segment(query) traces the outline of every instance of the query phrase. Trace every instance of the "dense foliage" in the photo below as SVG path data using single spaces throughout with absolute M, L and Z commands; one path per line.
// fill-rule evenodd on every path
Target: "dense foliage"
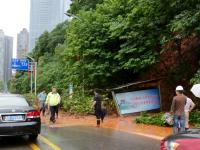
M 195 124 L 199 126 L 200 124 L 200 117 L 199 117 L 200 115 L 200 111 L 194 111 L 190 113 L 190 122 L 191 124 Z
M 39 104 L 34 95 L 35 94 L 31 94 L 30 93 L 26 94 L 23 94 L 23 95 L 26 99 L 30 106 L 35 107 L 33 108 L 39 109 Z
M 91 9 L 95 9 L 97 4 L 99 4 L 103 2 L 103 0 L 72 0 L 71 7 L 70 5 L 70 10 L 67 12 L 74 14 L 79 14 L 77 13 L 81 10 L 85 10 L 86 11 Z
M 83 95 L 81 93 L 77 92 L 76 93 L 71 99 L 69 96 L 65 96 L 62 98 L 66 100 L 63 101 L 63 109 L 68 112 L 74 114 L 72 113 L 85 114 L 94 114 L 93 110 L 91 106 L 92 106 L 92 97 L 90 96 L 86 96 L 83 100 Z
M 180 41 L 190 36 L 195 36 L 199 37 L 200 25 L 200 0 L 109 0 L 73 0 L 69 12 L 76 16 L 71 20 L 58 25 L 52 32 L 45 32 L 40 36 L 34 49 L 31 55 L 38 61 L 38 91 L 45 89 L 49 90 L 52 85 L 59 87 L 59 93 L 67 94 L 68 84 L 73 83 L 75 92 L 87 91 L 93 88 L 98 88 L 105 89 L 132 81 L 147 68 L 149 68 L 154 64 L 160 60 L 160 54 L 167 50 L 164 46 L 173 40 L 170 50 L 180 50 L 181 46 Z M 16 92 L 21 93 L 25 93 L 30 90 L 28 74 L 24 72 L 18 72 L 14 84 Z M 66 108 L 72 102 L 66 102 Z
M 147 112 L 143 112 L 139 115 L 141 116 L 136 117 L 135 122 L 139 124 L 148 124 L 160 126 L 169 126 L 166 122 L 163 117 L 164 115 L 164 113 L 151 114 L 145 113 Z M 199 126 L 200 124 L 200 117 L 199 119 L 200 112 L 198 111 L 192 111 L 190 114 L 190 121 L 189 123 L 194 126 Z
M 143 112 L 143 113 L 140 114 L 140 116 L 138 116 L 135 120 L 136 123 L 141 124 L 157 125 L 158 126 L 168 126 L 168 125 L 163 118 L 163 113 L 154 114 L 152 115 L 153 114 L 148 114 Z

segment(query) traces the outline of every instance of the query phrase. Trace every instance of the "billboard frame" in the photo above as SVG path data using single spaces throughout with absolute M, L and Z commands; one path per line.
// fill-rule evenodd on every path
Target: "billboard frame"
M 162 100 L 161 95 L 160 86 L 153 86 L 155 87 L 151 87 L 142 89 L 134 90 L 130 90 L 125 92 L 125 90 L 123 93 L 133 92 L 146 90 L 157 89 L 158 89 L 158 93 L 159 99 L 160 108 L 148 110 L 143 110 L 145 111 L 149 111 L 158 110 L 162 111 Z M 115 105 L 117 109 L 118 114 L 119 116 L 123 116 L 133 114 L 139 113 L 144 111 L 134 112 L 123 114 L 121 114 L 121 111 L 117 102 L 116 94 L 118 94 L 114 92 L 114 90 L 111 92 L 112 94 Z

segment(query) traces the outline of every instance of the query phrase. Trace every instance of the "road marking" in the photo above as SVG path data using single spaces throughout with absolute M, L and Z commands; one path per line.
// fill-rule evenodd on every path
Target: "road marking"
M 162 140 L 164 137 L 152 135 L 146 134 L 135 132 L 129 132 L 131 133 L 142 136 L 149 138 L 151 138 L 157 140 Z
M 29 146 L 30 146 L 32 150 L 40 150 L 40 149 L 36 144 L 32 143 L 30 143 Z
M 149 138 L 151 138 L 157 140 L 162 140 L 164 137 L 153 135 L 140 133 L 138 132 L 131 132 L 133 131 L 130 132 L 126 130 L 121 129 L 117 129 L 117 130 L 110 127 L 104 127 L 102 128 L 110 129 L 118 131 L 126 132 L 126 133 L 138 135 L 143 136 Z
M 157 140 L 162 140 L 164 137 L 153 135 L 140 133 L 138 132 L 129 132 L 125 130 L 120 130 L 118 131 L 123 131 L 124 132 L 133 134 L 146 137 L 149 138 L 151 138 Z
M 56 150 L 60 150 L 62 149 L 50 141 L 46 138 L 40 135 L 37 137 L 43 142 L 52 148 L 52 149 Z

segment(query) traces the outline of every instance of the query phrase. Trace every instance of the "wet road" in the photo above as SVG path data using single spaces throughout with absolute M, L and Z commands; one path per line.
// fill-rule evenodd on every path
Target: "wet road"
M 38 139 L 36 143 L 29 143 L 26 137 L 22 138 L 4 138 L 0 140 L 0 149 L 7 150 L 49 150 L 53 149 L 56 150 L 113 150 L 159 150 L 159 141 L 154 139 L 149 138 L 133 134 L 129 134 L 124 132 L 116 131 L 110 129 L 106 129 L 90 127 L 78 126 L 72 127 L 55 128 L 43 127 L 42 132 Z

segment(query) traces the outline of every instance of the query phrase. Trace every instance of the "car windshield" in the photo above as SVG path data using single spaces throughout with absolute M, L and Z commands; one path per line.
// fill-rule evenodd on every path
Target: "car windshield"
M 26 98 L 21 97 L 17 97 L 5 96 L 0 96 L 0 107 L 5 106 L 20 106 L 24 107 L 29 106 L 29 105 L 25 99 Z

